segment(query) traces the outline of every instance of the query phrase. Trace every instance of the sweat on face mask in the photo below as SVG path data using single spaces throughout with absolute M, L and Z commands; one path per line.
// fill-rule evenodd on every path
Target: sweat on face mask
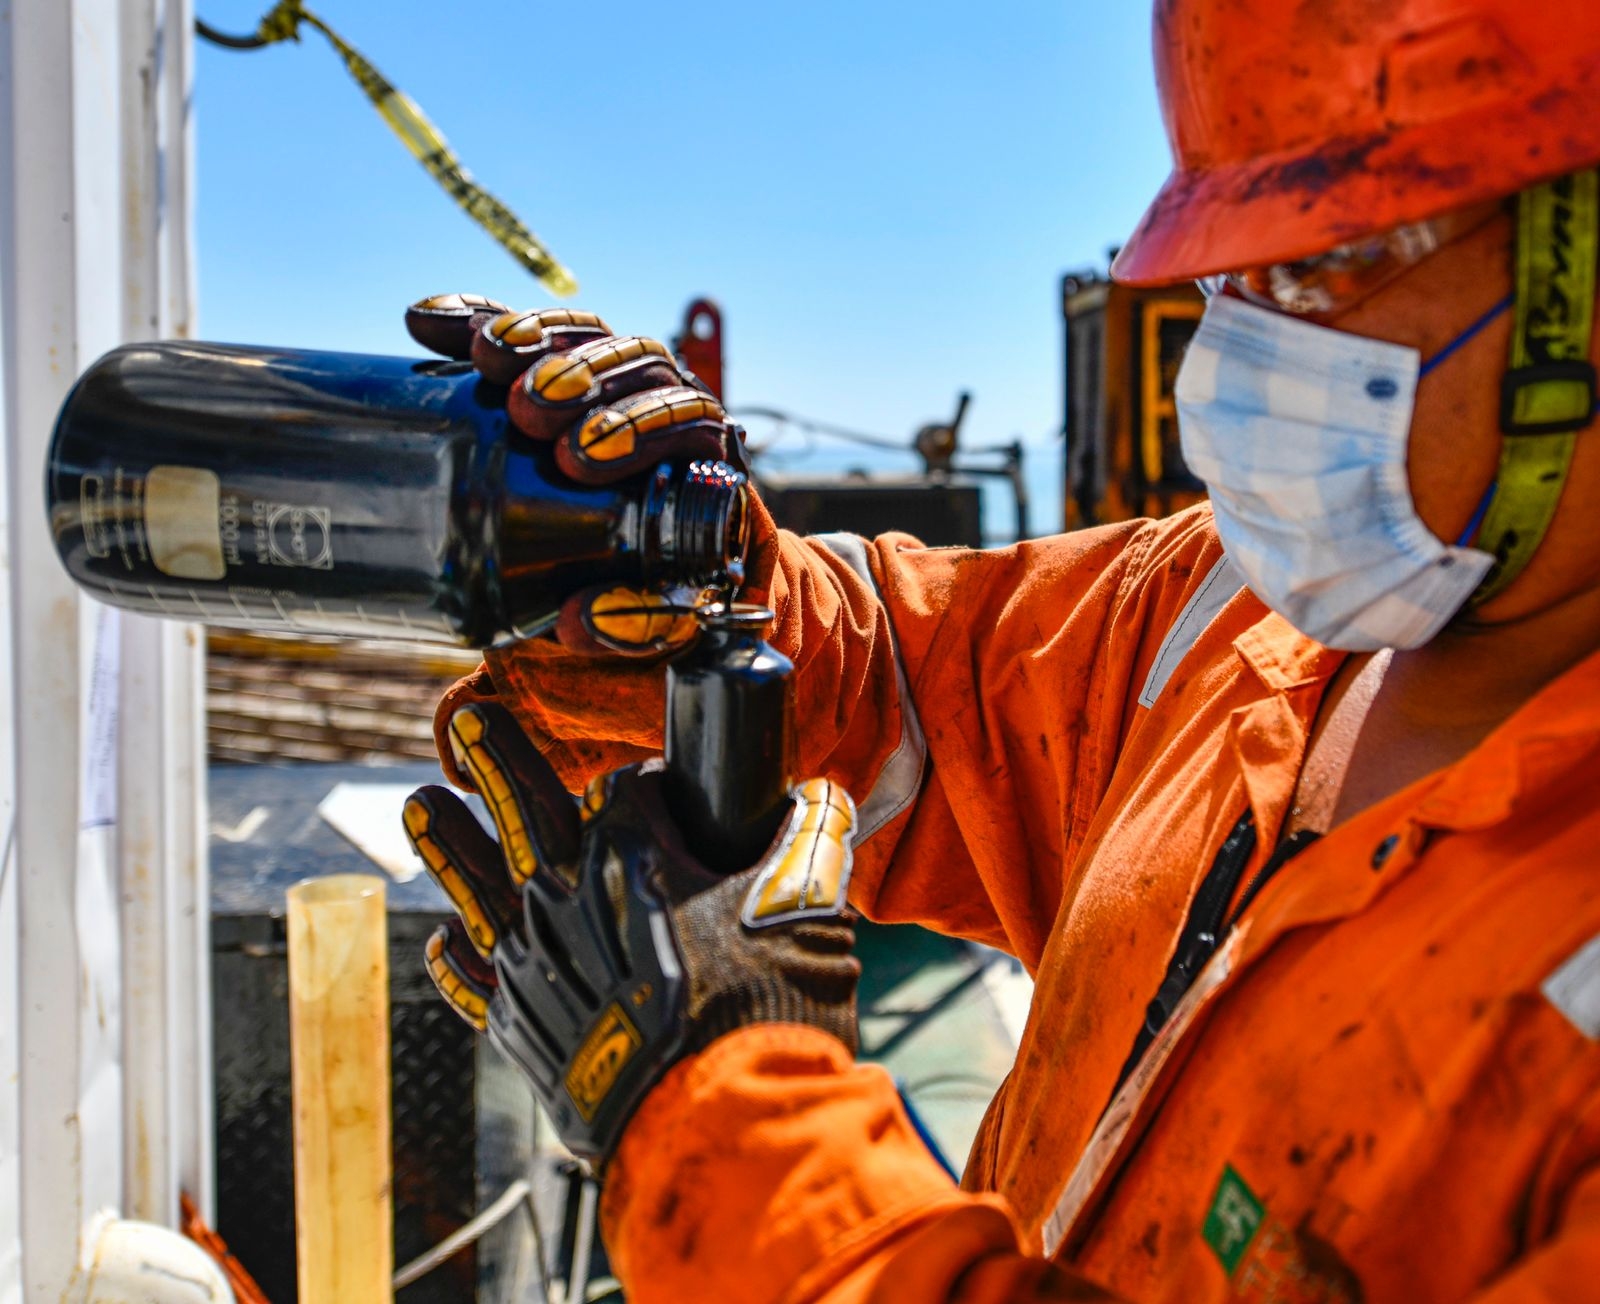
M 1183 452 L 1189 467 L 1208 487 L 1221 544 L 1256 596 L 1306 635 L 1331 648 L 1354 651 L 1417 647 L 1429 641 L 1465 603 L 1494 562 L 1489 553 L 1445 544 L 1416 515 L 1406 475 L 1406 452 L 1420 359 L 1416 350 L 1321 327 L 1232 298 L 1212 298 L 1179 372 L 1175 390 Z

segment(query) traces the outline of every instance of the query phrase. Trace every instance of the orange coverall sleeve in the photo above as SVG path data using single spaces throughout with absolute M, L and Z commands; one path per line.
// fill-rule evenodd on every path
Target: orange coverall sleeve
M 1034 974 L 1070 885 L 1067 878 L 1137 713 L 1137 697 L 1159 644 L 1222 554 L 1206 513 L 1191 512 L 1163 522 L 1132 522 L 988 550 L 924 549 L 901 536 L 882 536 L 869 546 L 870 568 L 926 743 L 926 772 L 919 798 L 903 815 L 858 846 L 851 898 L 869 917 L 886 922 L 912 922 L 995 946 L 1016 956 Z
M 1006 1206 L 998 1197 L 961 1193 L 931 1157 L 905 1117 L 892 1082 L 880 1068 L 855 1064 L 842 1044 L 821 1031 L 791 1025 L 759 1025 L 730 1034 L 674 1069 L 648 1097 L 626 1132 L 606 1183 L 600 1214 L 613 1266 L 634 1304 L 727 1299 L 749 1304 L 866 1304 L 870 1301 L 904 1301 L 908 1304 L 1025 1304 L 1031 1300 L 1108 1300 L 1114 1298 L 1021 1249 Z

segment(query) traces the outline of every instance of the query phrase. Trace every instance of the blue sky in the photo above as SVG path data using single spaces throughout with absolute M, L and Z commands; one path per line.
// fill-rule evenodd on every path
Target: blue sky
M 1096 263 L 1130 231 L 1169 163 L 1154 97 L 1146 4 L 1008 0 L 986 6 L 934 0 L 811 0 L 807 3 L 553 4 L 528 0 L 321 0 L 312 8 L 422 105 L 482 183 L 512 206 L 579 277 L 578 298 L 622 332 L 670 336 L 689 298 L 709 293 L 726 313 L 729 402 L 768 406 L 895 438 L 950 412 L 958 389 L 974 391 L 966 442 L 1028 441 L 1038 529 L 1060 524 L 1060 273 Z M 400 316 L 408 300 L 445 289 L 478 290 L 523 307 L 548 301 L 541 288 L 459 212 L 388 132 L 321 37 L 308 30 L 302 43 L 241 55 L 200 44 L 196 88 L 200 177 L 198 207 L 201 333 L 212 339 L 412 353 Z M 197 0 L 200 17 L 225 30 L 250 30 L 269 0 Z M 827 443 L 800 463 L 807 469 L 915 465 Z

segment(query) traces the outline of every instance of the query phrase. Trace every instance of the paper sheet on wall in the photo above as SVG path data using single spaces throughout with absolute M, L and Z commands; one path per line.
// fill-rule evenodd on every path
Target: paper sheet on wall
M 81 1158 L 79 1166 L 80 1198 L 85 1208 L 114 1207 L 122 1196 L 122 977 L 117 834 L 122 613 L 115 608 L 86 604 L 80 609 L 80 671 L 83 687 L 80 747 L 79 832 L 72 901 L 79 963 L 77 1038 L 78 1095 L 75 1122 Z
M 121 636 L 121 611 L 102 605 L 97 611 L 89 675 L 87 712 L 84 732 L 81 782 L 80 828 L 87 829 L 114 825 L 117 818 L 118 770 L 117 762 Z

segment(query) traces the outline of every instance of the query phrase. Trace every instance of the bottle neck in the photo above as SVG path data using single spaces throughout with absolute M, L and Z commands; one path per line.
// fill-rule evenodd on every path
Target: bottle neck
M 695 461 L 679 472 L 663 463 L 652 475 L 639 504 L 637 543 L 646 581 L 736 588 L 742 583 L 749 536 L 747 477 L 721 462 Z
M 484 523 L 491 537 L 483 553 L 492 560 L 493 572 L 485 578 L 502 629 L 523 638 L 547 629 L 567 596 L 594 585 L 666 585 L 734 588 L 742 581 L 748 536 L 746 477 L 717 462 L 697 462 L 676 470 L 665 462 L 641 480 L 605 487 L 577 487 L 558 470 L 551 449 L 509 451 L 497 469 L 484 465 L 497 490 L 498 508 Z

